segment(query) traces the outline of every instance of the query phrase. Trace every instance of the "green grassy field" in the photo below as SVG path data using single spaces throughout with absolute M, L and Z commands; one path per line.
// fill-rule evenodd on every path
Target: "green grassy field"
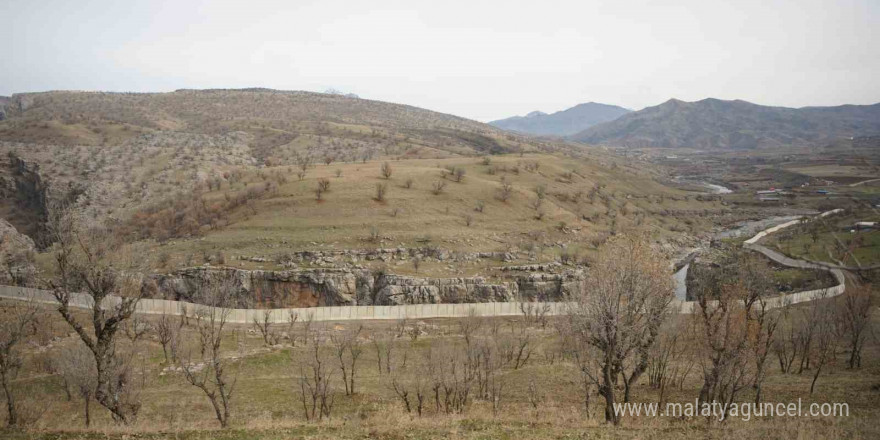
M 793 257 L 816 261 L 823 261 L 851 266 L 880 264 L 880 230 L 856 230 L 851 226 L 860 221 L 879 221 L 880 216 L 871 209 L 861 209 L 848 212 L 842 215 L 836 215 L 818 223 L 796 228 L 778 235 L 771 236 L 768 241 L 771 246 Z

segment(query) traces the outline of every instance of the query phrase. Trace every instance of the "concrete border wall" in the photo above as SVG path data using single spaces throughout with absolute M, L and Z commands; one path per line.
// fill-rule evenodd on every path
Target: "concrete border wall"
M 381 320 L 445 318 L 465 317 L 473 313 L 479 316 L 521 316 L 521 302 L 491 302 L 482 303 L 426 304 L 379 306 L 342 306 L 272 309 L 228 309 L 227 323 L 250 324 L 256 319 L 261 319 L 264 313 L 269 313 L 271 323 L 287 323 L 290 315 L 297 315 L 299 320 L 306 320 L 310 315 L 314 321 Z M 799 220 L 794 220 L 760 232 L 745 242 L 743 247 L 762 253 L 781 264 L 792 267 L 829 270 L 839 283 L 833 287 L 782 295 L 767 299 L 768 306 L 775 308 L 842 294 L 845 290 L 845 278 L 842 270 L 811 262 L 795 260 L 757 244 L 759 240 L 769 234 L 799 223 Z M 153 315 L 195 316 L 199 313 L 210 310 L 209 306 L 177 301 L 154 299 L 141 299 L 137 305 L 136 312 L 140 314 Z M 50 291 L 10 286 L 0 286 L 0 298 L 19 300 L 32 299 L 40 303 L 56 305 L 57 301 Z M 89 295 L 78 293 L 71 296 L 71 307 L 90 309 L 93 304 Z M 675 300 L 672 307 L 680 313 L 689 314 L 696 310 L 696 302 Z M 548 315 L 563 314 L 568 304 L 564 302 L 539 303 L 548 306 Z M 120 302 L 118 296 L 105 299 L 104 307 L 109 308 Z M 837 209 L 820 214 L 821 218 L 843 210 Z

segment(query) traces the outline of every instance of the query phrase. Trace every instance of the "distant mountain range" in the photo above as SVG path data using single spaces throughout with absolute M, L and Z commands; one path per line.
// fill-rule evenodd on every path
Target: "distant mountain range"
M 764 148 L 786 145 L 801 145 L 808 146 L 826 143 L 836 139 L 880 134 L 880 104 L 793 108 L 763 106 L 739 100 L 727 101 L 712 98 L 694 102 L 688 102 L 672 99 L 660 105 L 625 114 L 614 120 L 592 126 L 571 136 L 572 140 L 593 144 L 638 147 L 679 147 L 705 149 L 741 149 Z
M 597 124 L 613 120 L 631 111 L 618 106 L 590 102 L 581 104 L 565 110 L 549 114 L 538 111 L 534 111 L 524 116 L 517 116 L 489 122 L 489 124 L 502 129 L 541 136 L 558 136 L 562 137 L 576 134 Z

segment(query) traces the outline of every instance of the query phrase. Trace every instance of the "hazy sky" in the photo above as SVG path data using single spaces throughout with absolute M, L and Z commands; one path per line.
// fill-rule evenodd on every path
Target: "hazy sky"
M 320 91 L 331 87 L 372 99 L 404 103 L 485 121 L 537 110 L 552 112 L 589 100 L 636 109 L 658 104 L 672 97 L 690 101 L 710 97 L 786 106 L 880 103 L 880 0 L 579 1 L 557 2 L 544 0 L 346 1 L 270 1 L 0 0 L 0 94 L 57 89 L 128 91 L 168 91 L 179 88 L 260 87 Z

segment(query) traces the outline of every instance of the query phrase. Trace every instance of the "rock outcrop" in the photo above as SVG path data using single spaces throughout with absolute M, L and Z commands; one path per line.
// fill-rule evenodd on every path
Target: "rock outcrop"
M 33 264 L 33 256 L 35 252 L 35 244 L 31 238 L 21 233 L 7 221 L 0 219 L 0 285 L 17 285 L 30 286 L 34 280 L 35 268 Z
M 13 215 L 7 219 L 10 223 L 17 227 L 20 232 L 34 238 L 37 246 L 41 247 L 47 244 L 42 238 L 45 232 L 45 224 L 48 217 L 50 192 L 49 186 L 41 174 L 37 164 L 27 162 L 14 154 L 9 153 L 0 158 L 0 195 L 8 206 L 3 207 Z
M 204 294 L 217 287 L 229 287 L 235 290 L 234 306 L 244 308 L 273 308 L 351 305 L 389 305 L 445 303 L 504 302 L 523 300 L 535 300 L 548 301 L 559 300 L 574 290 L 585 274 L 582 269 L 566 270 L 559 273 L 508 273 L 504 280 L 492 282 L 483 277 L 433 278 L 404 276 L 371 271 L 364 269 L 330 268 L 298 269 L 282 271 L 247 270 L 210 267 L 186 268 L 171 274 L 153 276 L 145 286 L 149 297 L 204 303 Z

